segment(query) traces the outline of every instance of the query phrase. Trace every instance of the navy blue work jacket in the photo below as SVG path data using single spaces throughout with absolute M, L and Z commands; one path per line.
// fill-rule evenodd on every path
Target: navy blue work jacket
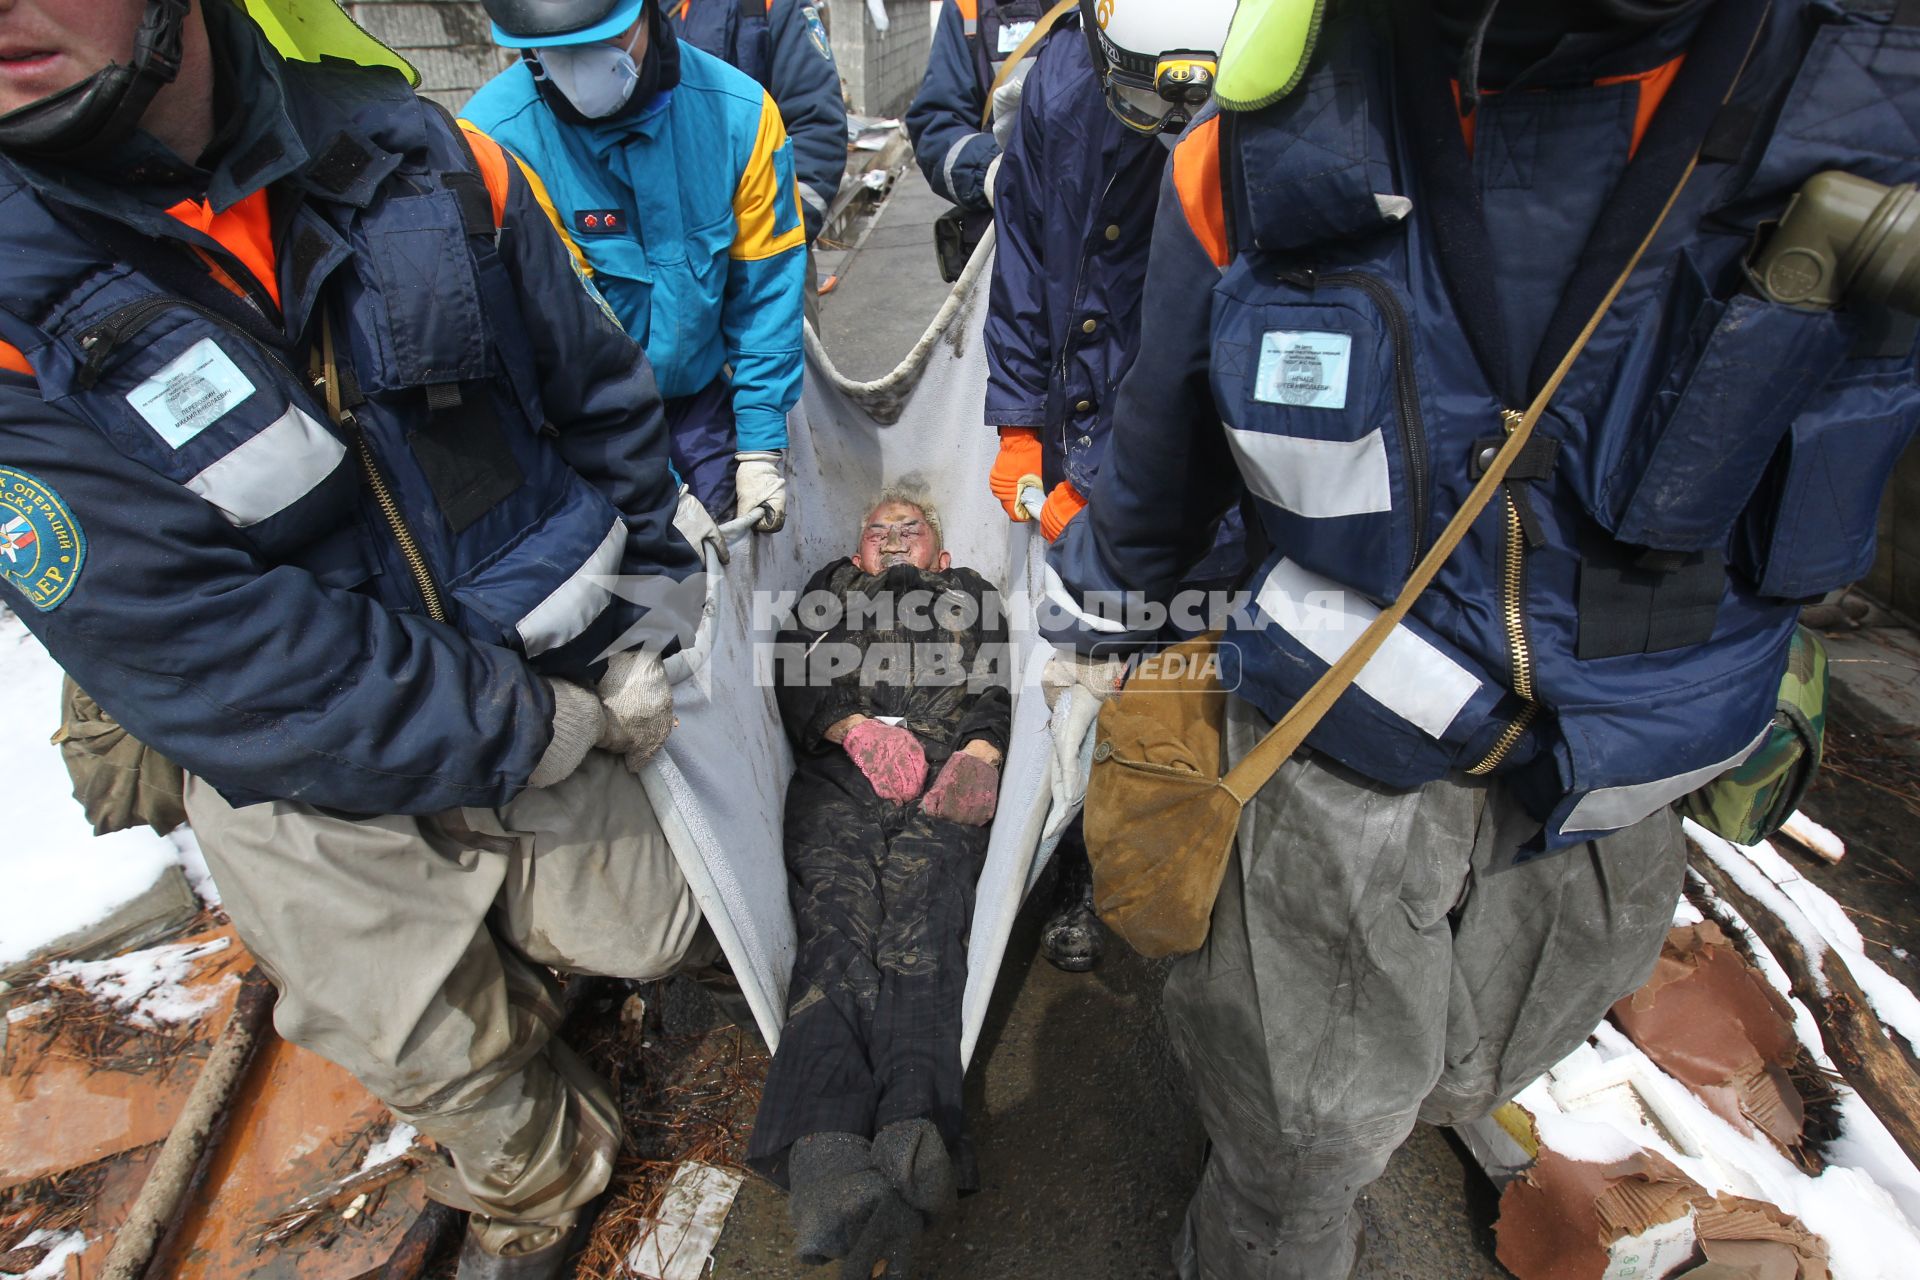
M 0 594 L 80 685 L 137 737 L 211 783 L 233 804 L 285 798 L 359 816 L 501 805 L 522 789 L 551 737 L 551 675 L 587 682 L 646 610 L 610 590 L 617 574 L 656 584 L 625 595 L 659 601 L 699 566 L 695 551 L 671 526 L 676 497 L 660 400 L 646 358 L 582 281 L 524 176 L 485 138 L 467 147 L 452 122 L 389 70 L 282 62 L 245 19 L 208 11 L 228 46 L 232 96 L 249 103 L 248 124 L 201 188 L 217 210 L 270 187 L 280 301 L 249 305 L 215 284 L 193 249 L 247 277 L 221 244 L 142 200 L 140 186 L 0 158 L 0 339 L 19 357 L 0 373 L 0 525 L 11 526 Z M 335 426 L 310 369 L 327 318 L 338 338 L 339 387 L 354 422 Z M 409 529 L 418 563 L 403 554 L 393 517 Z M 428 590 L 437 593 L 446 622 L 429 618 Z
M 968 212 L 988 213 L 985 183 L 987 169 L 1001 151 L 991 131 L 982 129 L 988 91 L 1002 63 L 1050 6 L 1039 0 L 943 0 L 922 84 L 905 118 L 918 164 L 935 192 Z
M 1050 554 L 1051 635 L 1084 646 L 1135 634 L 1142 624 L 1102 604 L 1102 592 L 1169 600 L 1224 510 L 1242 503 L 1260 563 L 1247 598 L 1225 616 L 1238 693 L 1278 719 L 1393 599 L 1582 327 L 1698 156 L 1658 235 L 1555 396 L 1508 481 L 1383 648 L 1308 740 L 1310 746 L 1393 788 L 1466 772 L 1507 785 L 1542 825 L 1531 849 L 1560 848 L 1634 823 L 1746 758 L 1770 724 L 1798 602 L 1854 580 L 1871 564 L 1879 492 L 1920 417 L 1915 324 L 1869 304 L 1803 311 L 1759 297 L 1742 269 L 1758 235 L 1813 174 L 1839 168 L 1890 185 L 1920 178 L 1903 101 L 1920 75 L 1920 28 L 1816 0 L 1757 5 L 1721 0 L 1696 13 L 1677 69 L 1669 31 L 1554 66 L 1551 78 L 1487 98 L 1464 130 L 1426 4 L 1340 7 L 1301 86 L 1269 109 L 1202 116 L 1177 145 L 1155 228 L 1139 357 L 1121 386 L 1113 436 L 1089 509 L 1069 524 Z M 1552 306 L 1508 295 L 1547 283 Z
M 996 181 L 997 246 L 985 334 L 989 372 L 985 419 L 987 425 L 1039 428 L 1047 490 L 1068 479 L 1082 495 L 1091 492 L 1113 416 L 1115 390 L 1139 349 L 1141 300 L 1158 191 L 1170 151 L 1161 141 L 1126 128 L 1104 105 L 1102 85 L 1077 22 L 1071 19 L 1045 41 L 1023 92 L 1018 125 Z

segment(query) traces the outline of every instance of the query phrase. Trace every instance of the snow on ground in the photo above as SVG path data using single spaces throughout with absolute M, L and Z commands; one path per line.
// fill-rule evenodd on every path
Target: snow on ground
M 221 937 L 198 943 L 160 945 L 98 961 L 58 961 L 49 966 L 45 982 L 74 981 L 97 1001 L 126 1016 L 130 1025 L 151 1028 L 193 1020 L 218 1002 L 224 989 L 238 981 L 234 977 L 193 992 L 186 985 L 197 960 L 227 950 L 231 939 Z
M 0 776 L 8 802 L 10 832 L 0 851 L 0 966 L 23 959 L 42 946 L 98 920 L 150 888 L 167 867 L 185 862 L 198 888 L 205 871 L 189 833 L 179 833 L 179 840 L 159 836 L 144 827 L 96 838 L 72 792 L 60 751 L 48 741 L 60 722 L 61 670 L 17 618 L 0 608 L 0 727 Z
M 82 1233 L 75 1231 L 61 1233 L 35 1230 L 21 1242 L 20 1249 L 35 1249 L 44 1248 L 48 1251 L 41 1261 L 25 1273 L 0 1272 L 0 1280 L 64 1280 L 68 1274 L 67 1261 L 85 1251 L 89 1239 Z
M 363 1173 L 399 1159 L 409 1152 L 419 1136 L 416 1127 L 396 1120 L 385 1138 L 373 1144 L 363 1159 L 359 1171 Z

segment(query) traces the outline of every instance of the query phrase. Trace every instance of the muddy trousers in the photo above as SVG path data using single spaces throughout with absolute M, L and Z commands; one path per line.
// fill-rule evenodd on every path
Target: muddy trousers
M 1174 1044 L 1190 1075 L 1211 1149 L 1174 1255 L 1184 1280 L 1344 1280 L 1354 1268 L 1360 1232 L 1355 1196 L 1379 1176 L 1418 1118 L 1447 1125 L 1487 1114 L 1580 1044 L 1615 1001 L 1649 976 L 1681 888 L 1685 858 L 1676 818 L 1666 809 L 1626 831 L 1515 866 L 1512 851 L 1537 828 L 1500 788 L 1446 779 L 1409 791 L 1389 790 L 1306 752 L 1288 762 L 1246 808 L 1204 948 L 1174 965 L 1163 998 Z M 1226 746 L 1238 761 L 1271 726 L 1257 709 L 1232 701 Z
M 428 817 L 342 818 L 290 801 L 232 807 L 207 783 L 190 777 L 185 796 L 189 816 L 240 936 L 279 990 L 274 1023 L 281 1036 L 344 1067 L 395 1112 L 452 1154 L 453 1170 L 436 1169 L 428 1184 L 437 1198 L 470 1211 L 485 1247 L 514 1254 L 556 1239 L 609 1181 L 621 1128 L 609 1088 L 553 1036 L 560 1017 L 552 969 L 642 979 L 671 973 L 692 945 L 702 918 L 637 779 L 616 756 L 595 750 L 573 776 L 555 787 L 526 791 L 501 810 L 467 808 Z

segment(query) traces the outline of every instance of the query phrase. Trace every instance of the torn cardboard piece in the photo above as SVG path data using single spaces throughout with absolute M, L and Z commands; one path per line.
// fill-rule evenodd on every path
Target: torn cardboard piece
M 1531 1169 L 1506 1187 L 1496 1228 L 1498 1260 L 1521 1280 L 1777 1280 L 1828 1280 L 1827 1247 L 1794 1217 L 1765 1202 L 1725 1195 L 1713 1196 L 1663 1156 L 1644 1150 L 1608 1164 L 1572 1160 L 1545 1148 Z
M 1804 1105 L 1786 1069 L 1800 1054 L 1790 1006 L 1729 942 L 1717 924 L 1709 921 L 1671 929 L 1650 981 L 1612 1008 L 1613 1021 L 1651 1060 L 1698 1095 L 1709 1108 L 1743 1132 L 1762 1131 L 1785 1150 L 1800 1142 L 1805 1118 Z

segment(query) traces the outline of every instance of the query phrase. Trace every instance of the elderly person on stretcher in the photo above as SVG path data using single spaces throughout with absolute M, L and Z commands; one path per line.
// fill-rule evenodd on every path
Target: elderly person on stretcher
M 1010 720 L 1006 623 L 999 596 L 979 573 L 951 565 L 937 513 L 922 496 L 889 491 L 863 518 L 855 554 L 816 572 L 779 637 L 774 670 L 780 708 L 799 760 L 785 804 L 785 851 L 799 940 L 788 1014 L 756 1121 L 748 1162 L 788 1190 L 798 1256 L 811 1263 L 844 1257 L 843 1276 L 904 1278 L 919 1230 L 974 1182 L 962 1103 L 961 1008 L 975 885 L 985 859 Z

